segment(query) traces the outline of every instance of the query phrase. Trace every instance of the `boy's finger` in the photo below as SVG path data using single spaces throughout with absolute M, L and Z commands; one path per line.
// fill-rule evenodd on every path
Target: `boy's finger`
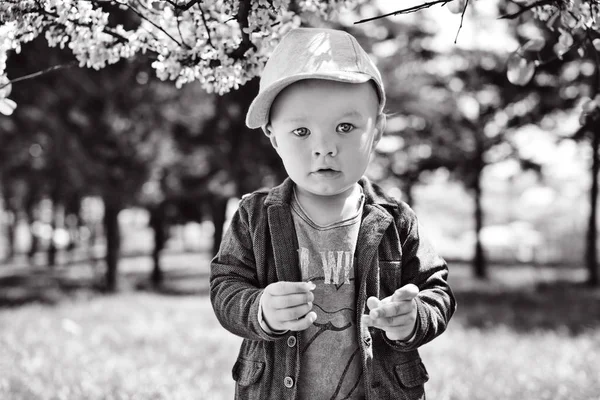
M 396 290 L 392 297 L 392 301 L 396 302 L 408 300 L 411 300 L 417 296 L 419 292 L 419 288 L 413 284 L 408 284 Z
M 375 309 L 380 306 L 380 302 L 381 303 L 379 299 L 373 296 L 372 296 L 367 299 L 367 307 L 371 310 Z
M 408 314 L 412 311 L 413 307 L 412 301 L 408 300 L 410 301 L 390 302 L 382 305 L 376 309 L 372 310 L 369 315 L 373 319 L 394 317 L 403 315 Z
M 395 328 L 410 326 L 414 326 L 414 320 L 409 317 L 410 314 L 400 315 L 391 317 L 379 318 L 371 320 L 371 325 L 380 329 Z
M 317 314 L 313 311 L 311 311 L 301 318 L 293 321 L 288 321 L 284 324 L 286 329 L 292 331 L 301 331 L 306 329 L 310 327 L 317 318 Z
M 361 317 L 362 321 L 362 324 L 367 327 L 373 326 L 373 324 L 372 320 L 368 314 L 363 314 Z
M 294 307 L 276 310 L 275 310 L 274 314 L 276 319 L 284 323 L 297 320 L 303 317 L 309 313 L 312 309 L 313 305 L 312 303 L 307 303 Z
M 274 309 L 284 309 L 301 305 L 314 301 L 314 296 L 312 292 L 305 292 L 303 293 L 297 293 L 286 295 L 276 296 L 272 297 L 272 301 L 271 304 Z
M 287 294 L 302 293 L 312 291 L 316 286 L 313 282 L 299 282 L 281 281 L 273 284 L 269 285 L 269 294 L 274 296 L 289 295 Z

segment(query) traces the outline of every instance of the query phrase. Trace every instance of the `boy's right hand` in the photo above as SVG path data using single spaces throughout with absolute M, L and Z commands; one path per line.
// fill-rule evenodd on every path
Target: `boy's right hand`
M 263 292 L 261 301 L 262 307 L 263 319 L 271 330 L 276 331 L 290 330 L 291 331 L 301 331 L 307 329 L 317 318 L 316 312 L 312 311 L 314 296 L 312 292 L 316 286 L 313 282 L 294 282 L 282 281 L 269 284 Z

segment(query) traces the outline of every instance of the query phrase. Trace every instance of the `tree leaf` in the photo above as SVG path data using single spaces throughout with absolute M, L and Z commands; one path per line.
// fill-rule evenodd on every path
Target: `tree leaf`
M 570 32 L 567 31 L 563 29 L 558 29 L 561 33 L 559 37 L 559 43 L 565 47 L 568 48 L 572 46 L 574 42 L 574 39 Z
M 0 80 L 0 98 L 5 98 L 9 96 L 11 92 L 12 88 L 12 84 L 10 82 L 6 84 L 6 87 Z
M 553 50 L 554 52 L 558 57 L 558 58 L 562 60 L 563 55 L 568 52 L 569 48 L 567 47 L 565 47 L 559 42 L 553 46 Z
M 0 99 L 0 113 L 7 116 L 10 116 L 16 108 L 17 104 L 13 100 L 6 98 L 2 99 Z
M 535 72 L 535 63 L 524 58 L 515 52 L 509 57 L 507 65 L 507 77 L 510 82 L 515 85 L 523 86 L 530 82 Z
M 592 99 L 588 99 L 582 104 L 582 108 L 584 113 L 589 113 L 595 110 L 597 106 L 597 105 L 596 101 Z
M 452 13 L 455 14 L 462 14 L 463 11 L 466 3 L 466 0 L 451 0 L 447 5 L 448 10 Z
M 539 51 L 543 49 L 545 45 L 545 40 L 542 38 L 533 38 L 525 43 L 522 47 L 522 50 L 527 52 L 532 51 L 530 52 L 535 52 Z

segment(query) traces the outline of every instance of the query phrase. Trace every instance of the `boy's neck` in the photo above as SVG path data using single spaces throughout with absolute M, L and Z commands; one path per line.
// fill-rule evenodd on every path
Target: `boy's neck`
M 353 187 L 337 195 L 326 196 L 316 195 L 300 188 L 297 185 L 295 188 L 297 201 L 308 216 L 314 222 L 319 225 L 324 226 L 347 219 L 355 215 L 361 203 L 362 189 L 357 182 Z

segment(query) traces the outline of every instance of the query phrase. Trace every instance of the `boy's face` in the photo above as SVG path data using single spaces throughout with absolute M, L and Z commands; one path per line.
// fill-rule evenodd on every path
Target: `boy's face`
M 372 152 L 381 136 L 385 120 L 383 115 L 378 116 L 378 97 L 371 83 L 353 84 L 314 79 L 296 82 L 285 89 L 278 95 L 271 108 L 270 122 L 266 127 L 266 132 L 279 155 L 289 176 L 297 185 L 298 189 L 314 195 L 332 196 L 348 192 L 363 175 L 368 165 Z

